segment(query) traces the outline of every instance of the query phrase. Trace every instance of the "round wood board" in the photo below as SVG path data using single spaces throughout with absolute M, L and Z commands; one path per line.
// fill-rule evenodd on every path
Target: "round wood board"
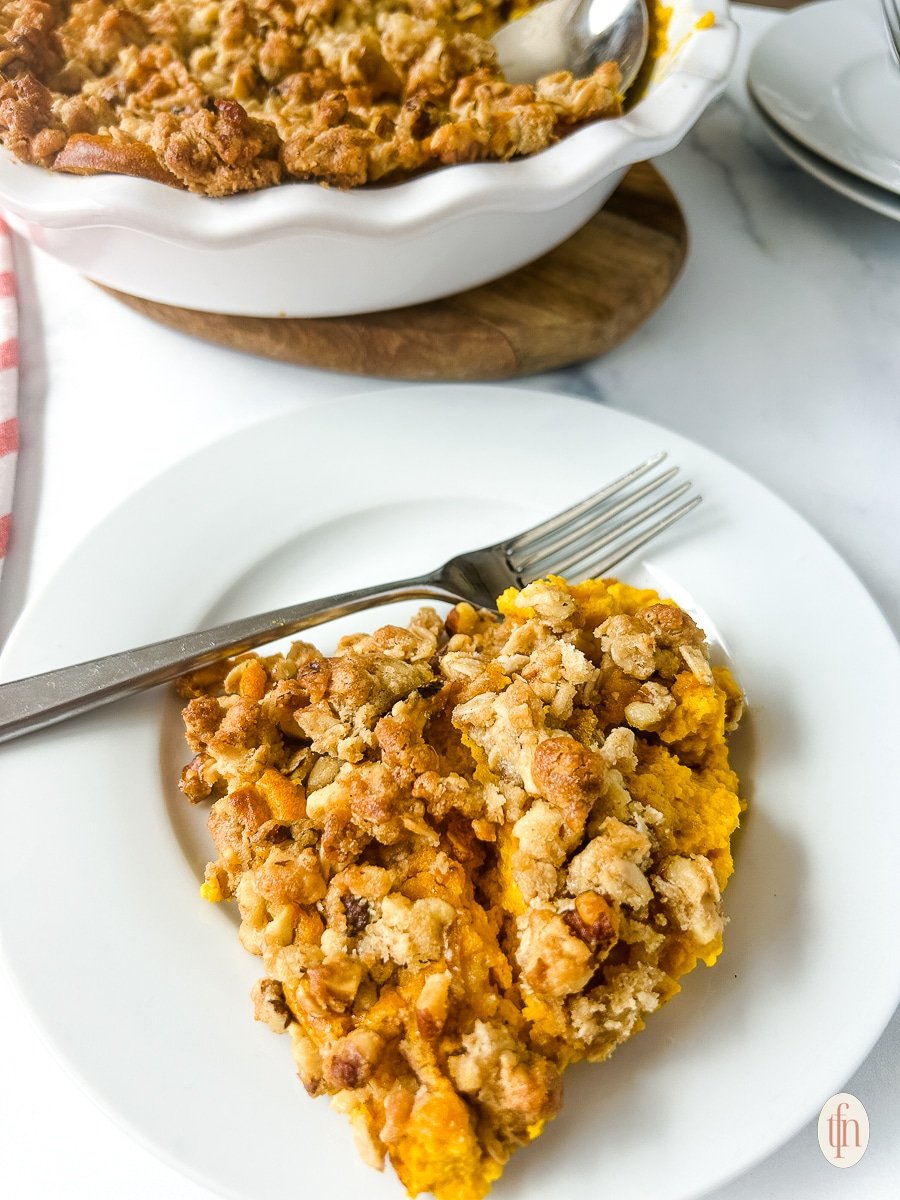
M 324 318 L 266 318 L 213 314 L 170 306 L 105 289 L 131 308 L 177 330 L 230 348 L 309 367 L 397 380 L 465 381 L 506 379 L 547 371 L 598 356 L 623 342 L 655 311 L 674 283 L 684 262 L 688 241 L 685 220 L 674 194 L 653 166 L 643 162 L 631 168 L 602 210 L 564 243 L 532 263 L 491 283 L 430 303 L 372 314 Z

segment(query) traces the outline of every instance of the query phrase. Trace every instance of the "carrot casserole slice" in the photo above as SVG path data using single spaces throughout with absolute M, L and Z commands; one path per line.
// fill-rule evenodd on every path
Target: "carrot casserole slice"
M 299 641 L 284 655 L 238 657 L 183 680 L 185 727 L 194 758 L 183 772 L 181 788 L 192 802 L 211 801 L 209 827 L 218 857 L 207 868 L 202 894 L 208 901 L 237 901 L 242 945 L 262 960 L 263 974 L 252 993 L 256 1016 L 290 1039 L 299 1076 L 311 1096 L 327 1094 L 350 1121 L 363 1159 L 380 1169 L 388 1158 L 411 1196 L 430 1191 L 439 1200 L 480 1200 L 515 1149 L 535 1139 L 561 1106 L 563 1070 L 577 1060 L 603 1061 L 679 989 L 678 980 L 701 960 L 712 966 L 722 948 L 721 895 L 733 868 L 730 844 L 742 808 L 725 741 L 741 715 L 741 693 L 727 669 L 711 666 L 705 636 L 686 612 L 655 594 L 608 579 L 571 586 L 553 576 L 499 597 L 499 617 L 460 603 L 443 619 L 426 607 L 404 629 L 393 625 L 342 639 L 331 657 Z

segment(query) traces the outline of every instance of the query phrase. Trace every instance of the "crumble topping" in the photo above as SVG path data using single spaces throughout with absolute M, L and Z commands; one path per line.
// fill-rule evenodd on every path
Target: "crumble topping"
M 298 1073 L 311 1096 L 326 1094 L 348 1118 L 364 1161 L 380 1169 L 388 1158 L 411 1196 L 430 1191 L 440 1200 L 480 1200 L 515 1148 L 533 1140 L 561 1106 L 563 1069 L 575 1060 L 603 1060 L 679 989 L 678 979 L 702 960 L 711 966 L 722 949 L 721 895 L 733 868 L 729 843 L 742 807 L 725 740 L 740 716 L 741 694 L 727 669 L 710 666 L 705 637 L 686 613 L 656 595 L 610 580 L 571 585 L 553 577 L 499 598 L 500 617 L 458 604 L 444 620 L 425 607 L 405 629 L 393 626 L 342 639 L 330 658 L 299 641 L 284 655 L 245 655 L 184 679 L 186 737 L 195 756 L 183 773 L 182 788 L 192 802 L 211 800 L 209 828 L 217 853 L 201 890 L 207 901 L 237 901 L 242 945 L 261 958 L 263 974 L 252 995 L 255 1017 L 290 1038 Z
M 583 79 L 561 71 L 529 85 L 507 83 L 488 37 L 510 17 L 531 7 L 535 0 L 214 0 L 202 4 L 183 0 L 7 0 L 0 4 L 0 141 L 24 162 L 78 174 L 110 172 L 142 176 L 215 197 L 259 189 L 294 179 L 310 179 L 344 188 L 405 176 L 437 165 L 512 158 L 542 150 L 575 124 L 621 112 L 619 67 L 607 62 Z

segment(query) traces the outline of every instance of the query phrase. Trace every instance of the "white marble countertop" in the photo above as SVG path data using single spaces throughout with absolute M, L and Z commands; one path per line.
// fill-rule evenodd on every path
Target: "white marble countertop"
M 626 344 L 594 363 L 526 381 L 526 386 L 572 393 L 646 417 L 709 446 L 771 487 L 816 526 L 848 560 L 900 633 L 900 354 L 900 226 L 831 192 L 796 169 L 771 145 L 748 108 L 742 82 L 749 48 L 778 13 L 737 7 L 744 38 L 732 85 L 682 145 L 657 163 L 680 197 L 693 236 L 686 270 L 663 308 Z M 211 439 L 281 411 L 384 385 L 351 376 L 325 375 L 220 350 L 157 327 L 125 309 L 64 268 L 19 241 L 16 260 L 22 300 L 21 449 L 13 540 L 0 591 L 0 639 L 8 632 L 25 603 L 84 532 L 162 467 Z M 12 1200 L 210 1200 L 211 1194 L 153 1158 L 95 1109 L 47 1052 L 6 977 L 0 975 L 0 1193 Z M 748 1174 L 715 1191 L 715 1200 L 894 1197 L 900 1180 L 900 1020 L 897 1016 L 846 1087 L 866 1104 L 873 1130 L 867 1155 L 852 1171 L 834 1171 L 819 1153 L 813 1124 Z

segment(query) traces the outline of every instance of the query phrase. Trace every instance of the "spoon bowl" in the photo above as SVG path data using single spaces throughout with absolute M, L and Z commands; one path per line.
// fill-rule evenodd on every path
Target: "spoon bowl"
M 580 77 L 590 74 L 599 64 L 612 60 L 618 62 L 622 77 L 621 90 L 625 91 L 634 82 L 646 55 L 649 39 L 649 17 L 645 0 L 547 0 L 497 31 L 492 39 L 506 78 L 513 83 L 533 82 L 543 76 L 565 69 Z

